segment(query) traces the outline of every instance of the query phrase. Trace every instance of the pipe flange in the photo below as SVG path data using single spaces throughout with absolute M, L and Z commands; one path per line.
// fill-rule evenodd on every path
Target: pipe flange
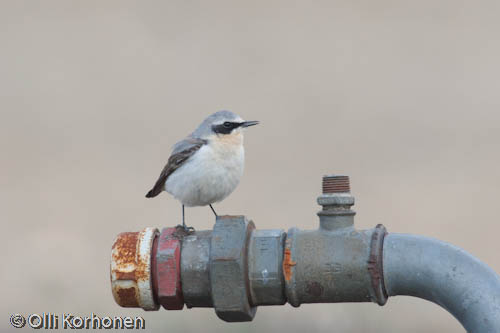
M 251 233 L 255 228 L 253 221 L 247 221 L 244 216 L 219 216 L 213 229 L 211 242 L 210 261 L 210 276 L 213 306 L 218 317 L 227 322 L 233 322 L 250 321 L 255 317 L 256 308 L 250 304 L 249 293 L 247 248 Z
M 368 269 L 371 281 L 373 292 L 372 297 L 372 301 L 377 303 L 382 306 L 387 302 L 388 296 L 384 283 L 383 264 L 383 248 L 384 238 L 387 233 L 386 228 L 382 224 L 378 224 L 375 228 L 372 234 L 370 246 L 370 254 L 368 262 Z
M 297 292 L 297 284 L 295 271 L 296 271 L 297 260 L 295 251 L 295 247 L 296 237 L 299 230 L 298 228 L 290 228 L 287 233 L 286 239 L 284 247 L 283 269 L 283 273 L 285 284 L 285 290 L 286 296 L 288 303 L 294 307 L 300 307 L 300 301 Z
M 154 241 L 158 234 L 158 229 L 154 228 L 146 228 L 140 232 L 127 232 L 119 234 L 112 247 L 111 264 L 111 282 L 113 297 L 118 304 L 123 307 L 140 307 L 147 311 L 159 309 L 159 305 L 155 300 L 153 292 L 153 285 L 151 279 L 151 253 Z

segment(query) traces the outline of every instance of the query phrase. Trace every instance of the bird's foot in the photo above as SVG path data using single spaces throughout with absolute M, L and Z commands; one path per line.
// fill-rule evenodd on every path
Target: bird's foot
M 184 229 L 188 234 L 191 234 L 195 232 L 195 228 L 193 227 L 189 227 L 185 226 Z
M 176 226 L 176 229 L 181 229 L 187 234 L 191 234 L 195 232 L 195 231 L 194 227 L 190 227 L 183 225 L 180 224 Z

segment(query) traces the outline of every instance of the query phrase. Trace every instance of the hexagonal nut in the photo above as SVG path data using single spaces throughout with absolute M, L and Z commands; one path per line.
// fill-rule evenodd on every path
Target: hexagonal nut
M 181 255 L 181 239 L 183 234 L 177 232 L 177 228 L 164 228 L 161 233 L 158 239 L 153 263 L 154 269 L 153 268 L 155 287 L 159 302 L 166 310 L 181 310 L 184 306 L 184 301 L 181 286 L 181 271 L 180 267 Z
M 250 321 L 255 317 L 256 307 L 252 306 L 248 297 L 249 293 L 247 286 L 247 246 L 249 238 L 255 227 L 252 221 L 247 221 L 244 216 L 219 216 L 213 229 L 211 242 L 210 263 L 210 278 L 213 304 L 218 317 L 227 322 L 235 322 Z
M 252 303 L 256 305 L 280 305 L 285 304 L 286 300 L 284 291 L 285 285 L 283 274 L 283 262 L 284 242 L 286 234 L 283 230 L 275 229 L 277 230 L 255 230 L 252 234 L 249 244 L 248 261 L 249 273 L 250 295 L 252 299 Z
M 111 272 L 110 272 L 112 291 L 115 300 L 121 307 L 140 307 L 147 311 L 152 310 L 158 310 L 159 306 L 155 301 L 153 293 L 153 285 L 151 279 L 151 256 L 154 239 L 158 236 L 158 230 L 155 228 L 146 228 L 140 232 L 127 232 L 119 234 L 114 243 L 112 248 L 111 261 Z

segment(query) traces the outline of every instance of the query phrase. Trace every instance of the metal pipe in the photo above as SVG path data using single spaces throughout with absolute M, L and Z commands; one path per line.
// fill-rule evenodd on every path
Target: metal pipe
M 319 228 L 311 230 L 291 228 L 286 232 L 280 229 L 270 230 L 257 230 L 253 222 L 242 216 L 219 216 L 212 230 L 186 232 L 182 227 L 158 229 L 146 228 L 140 232 L 119 234 L 113 246 L 111 261 L 111 283 L 114 298 L 119 305 L 127 307 L 141 307 L 147 311 L 158 310 L 160 305 L 168 310 L 180 310 L 184 307 L 213 307 L 218 317 L 228 322 L 253 320 L 258 306 L 290 304 L 297 307 L 304 303 L 371 302 L 384 306 L 389 296 L 408 295 L 423 298 L 442 306 L 455 316 L 469 332 L 500 332 L 500 277 L 484 264 L 459 248 L 437 240 L 419 236 L 387 233 L 383 224 L 368 230 L 357 230 L 354 226 L 354 201 L 347 176 L 332 175 L 323 177 L 323 192 L 316 201 L 323 207 L 319 212 Z
M 435 239 L 415 235 L 390 233 L 385 238 L 383 252 L 383 267 L 385 288 L 389 296 L 403 295 L 419 297 L 435 303 L 447 310 L 461 323 L 468 332 L 500 332 L 500 277 L 486 265 L 465 251 L 453 245 Z

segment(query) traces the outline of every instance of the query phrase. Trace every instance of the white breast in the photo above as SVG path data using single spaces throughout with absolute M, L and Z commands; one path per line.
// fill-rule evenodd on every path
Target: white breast
M 220 140 L 213 140 L 208 144 L 203 146 L 182 166 L 169 176 L 164 189 L 187 206 L 202 206 L 221 201 L 225 198 L 236 188 L 243 173 L 244 165 L 244 149 L 241 141 L 239 144 L 224 142 Z

